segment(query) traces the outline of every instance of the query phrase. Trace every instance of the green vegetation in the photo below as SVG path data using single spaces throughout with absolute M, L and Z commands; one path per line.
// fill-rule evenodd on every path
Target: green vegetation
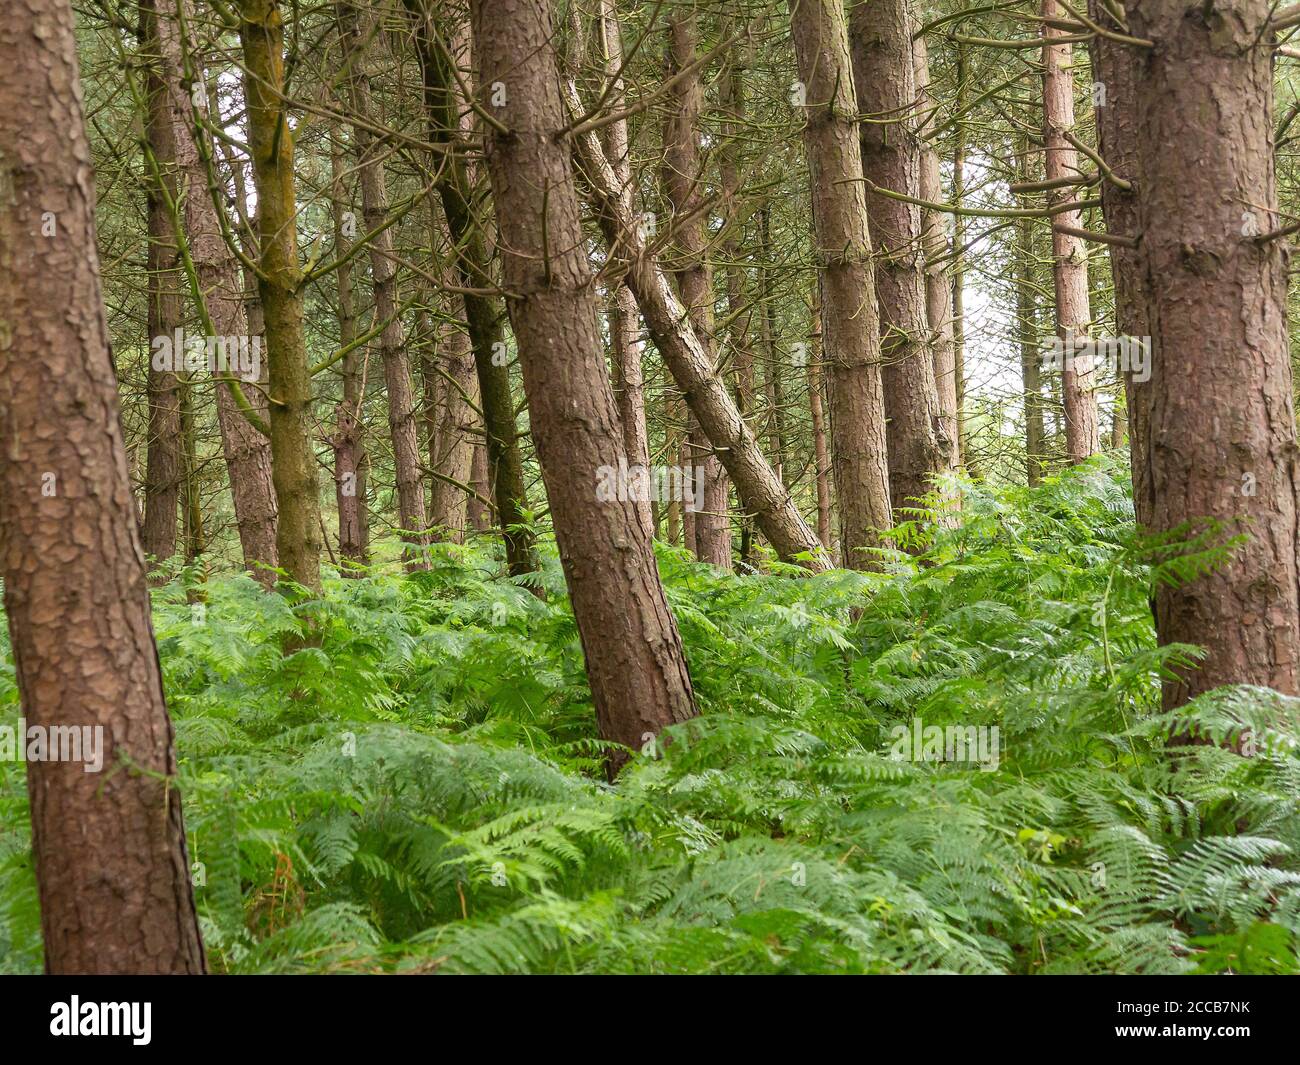
M 1300 702 L 1262 689 L 1222 689 L 1167 715 L 1158 708 L 1161 671 L 1195 649 L 1155 646 L 1148 601 L 1152 583 L 1214 563 L 1215 556 L 1184 553 L 1152 570 L 1136 542 L 1124 474 L 1100 461 L 1032 490 L 968 485 L 959 525 L 917 524 L 924 554 L 891 556 L 885 574 L 729 576 L 660 544 L 660 568 L 684 638 L 703 715 L 636 755 L 614 786 L 606 783 L 576 632 L 553 549 L 542 572 L 546 601 L 507 581 L 485 546 L 436 545 L 429 573 L 326 579 L 323 598 L 294 609 L 244 576 L 178 575 L 155 593 L 155 622 L 177 742 L 204 940 L 214 971 L 661 972 L 1300 972 Z M 41 944 L 22 764 L 0 762 L 0 971 L 39 971 Z M 891 759 L 891 728 L 927 724 L 999 727 L 998 768 Z M 281 639 L 311 616 L 322 644 L 284 657 Z M 19 699 L 6 647 L 0 723 L 16 725 Z M 1169 735 L 1198 735 L 1217 742 L 1167 746 Z

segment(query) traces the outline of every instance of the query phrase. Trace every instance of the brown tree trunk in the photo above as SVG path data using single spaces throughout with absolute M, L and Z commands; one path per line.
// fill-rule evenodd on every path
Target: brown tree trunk
M 831 498 L 830 489 L 831 465 L 827 443 L 822 391 L 823 383 L 821 355 L 822 321 L 820 298 L 814 293 L 811 311 L 812 333 L 807 370 L 811 422 L 813 434 L 817 504 L 817 529 L 819 538 L 827 551 L 834 555 L 835 546 L 831 529 Z
M 1027 483 L 1031 488 L 1041 483 L 1045 471 L 1046 460 L 1041 373 L 1042 353 L 1039 343 L 1034 238 L 1035 219 L 1026 217 L 1017 219 L 1014 268 L 1016 287 L 1017 323 L 1020 345 L 1025 427 L 1025 456 Z M 1022 139 L 1017 162 L 1017 180 L 1028 183 L 1031 179 L 1029 164 L 1029 146 L 1027 137 Z
M 0 229 L 0 368 L 0 497 L 0 571 L 18 686 L 28 729 L 77 729 L 83 760 L 28 761 L 27 777 L 46 969 L 49 973 L 203 973 L 205 963 L 192 891 L 171 723 L 167 714 L 152 627 L 143 555 L 132 505 L 99 275 L 94 217 L 96 199 L 78 81 L 73 14 L 68 4 L 49 0 L 17 0 L 0 24 Z M 47 211 L 56 228 L 43 230 Z
M 645 409 L 643 358 L 636 298 L 626 286 L 620 283 L 615 288 L 609 315 L 612 356 L 613 385 L 620 415 L 628 464 L 648 469 L 650 465 L 649 441 Z M 615 0 L 601 0 L 599 20 L 605 74 L 611 81 L 609 107 L 614 113 L 625 107 L 623 71 L 624 57 Z M 605 132 L 605 149 L 620 186 L 630 198 L 634 188 L 631 175 L 627 123 L 625 119 L 610 123 Z M 652 499 L 637 500 L 642 520 L 653 535 Z
M 260 252 L 258 287 L 265 321 L 270 399 L 269 419 L 273 482 L 278 504 L 277 551 L 280 564 L 291 579 L 314 593 L 320 590 L 321 521 L 315 458 L 309 426 L 312 391 L 303 326 L 302 274 L 297 245 L 293 134 L 288 123 L 284 96 L 284 36 L 278 0 L 240 0 L 240 28 L 250 145 L 258 203 L 257 221 Z
M 1075 342 L 1085 343 L 1091 325 L 1087 247 L 1083 240 L 1061 230 L 1059 226 L 1082 227 L 1080 211 L 1069 211 L 1054 215 L 1053 242 L 1056 325 L 1064 357 L 1061 375 L 1068 461 L 1078 463 L 1101 450 L 1096 399 L 1094 392 L 1095 373 L 1081 353 L 1076 355 Z M 1053 38 L 1065 35 L 1065 31 L 1043 25 L 1043 74 L 1045 181 L 1052 181 L 1079 176 L 1077 152 L 1065 137 L 1074 127 L 1072 45 L 1047 43 Z M 1048 192 L 1048 203 L 1053 206 L 1076 198 L 1076 188 L 1068 186 Z M 1057 0 L 1042 0 L 1041 17 L 1057 19 L 1063 17 Z
M 210 335 L 259 345 L 257 385 L 267 380 L 267 369 L 261 348 L 261 328 L 249 320 L 245 310 L 243 284 L 237 262 L 223 236 L 221 222 L 209 188 L 212 178 L 205 157 L 206 134 L 196 128 L 192 112 L 192 85 L 202 80 L 202 70 L 172 16 L 173 9 L 163 4 L 158 25 L 175 127 L 174 145 L 184 181 L 182 225 L 173 237 L 185 247 L 193 268 L 198 292 L 191 292 Z M 218 420 L 245 567 L 265 586 L 273 585 L 278 558 L 276 545 L 278 510 L 271 469 L 271 441 L 242 414 L 227 374 L 215 373 Z M 265 424 L 268 406 L 261 388 L 252 388 L 242 395 L 256 417 Z
M 555 30 L 545 0 L 472 0 L 473 41 L 482 84 L 500 103 L 492 112 L 508 134 L 493 128 L 485 147 L 500 230 L 505 288 L 513 294 L 507 304 L 519 348 L 534 437 L 546 485 L 559 549 L 584 653 L 601 737 L 638 748 L 667 726 L 697 714 L 682 645 L 657 572 L 652 543 L 634 505 L 625 498 L 598 498 L 603 469 L 616 468 L 624 450 L 613 396 L 606 371 L 569 150 L 560 133 L 566 123 L 552 38 Z
M 881 371 L 881 349 L 871 267 L 871 250 L 858 130 L 854 118 L 857 108 L 844 11 L 836 0 L 791 0 L 792 37 L 807 104 L 804 136 L 809 164 L 817 260 L 821 268 L 824 357 L 828 375 L 832 438 L 832 464 L 836 482 L 843 565 L 857 569 L 869 568 L 875 563 L 869 551 L 879 543 L 879 532 L 892 526 Z
M 1126 190 L 1110 179 L 1100 182 L 1102 209 L 1108 233 L 1132 237 L 1140 232 L 1138 189 L 1141 184 L 1138 154 L 1137 114 L 1130 103 L 1136 96 L 1143 58 L 1140 49 L 1097 35 L 1090 43 L 1094 80 L 1104 94 L 1094 98 L 1099 153 L 1110 169 L 1132 187 Z M 1130 448 L 1135 514 L 1140 527 L 1149 529 L 1154 506 L 1145 450 L 1149 442 L 1148 415 L 1150 403 L 1150 383 L 1121 368 L 1125 391 L 1126 422 L 1123 427 Z M 1112 244 L 1108 251 L 1115 291 L 1115 310 L 1118 333 L 1142 342 L 1150 335 L 1146 284 L 1139 250 Z M 1121 32 L 1106 4 L 1091 0 L 1089 16 L 1101 26 Z
M 427 568 L 427 525 L 421 466 L 417 410 L 403 324 L 399 314 L 396 269 L 393 253 L 393 232 L 388 223 L 388 195 L 383 163 L 384 141 L 372 135 L 368 124 L 375 121 L 365 47 L 369 27 L 362 25 L 356 0 L 340 0 L 336 8 L 353 111 L 358 121 L 352 124 L 374 300 L 376 326 L 384 322 L 379 338 L 393 454 L 400 534 L 407 547 L 403 553 L 408 572 Z
M 881 329 L 882 371 L 891 498 L 896 520 L 908 520 L 906 509 L 934 488 L 934 477 L 951 469 L 955 441 L 939 436 L 942 427 L 926 308 L 925 258 L 920 207 L 880 194 L 867 195 L 870 237 L 876 253 L 874 277 Z M 864 120 L 859 124 L 864 176 L 875 185 L 915 198 L 920 198 L 921 146 L 917 133 L 917 97 L 912 46 L 913 24 L 908 0 L 873 0 L 853 4 L 850 11 L 853 74 L 858 106 Z
M 361 576 L 360 568 L 368 564 L 369 515 L 366 498 L 369 463 L 362 424 L 363 374 L 361 354 L 354 347 L 342 359 L 342 398 L 335 411 L 335 432 L 333 436 L 335 493 L 338 516 L 338 540 L 341 571 L 345 576 Z M 349 348 L 357 338 L 351 261 L 344 258 L 350 243 L 349 232 L 355 233 L 355 215 L 348 209 L 351 202 L 344 177 L 344 155 L 340 129 L 331 129 L 331 202 L 336 250 L 339 260 L 335 275 L 341 348 Z
M 960 463 L 958 415 L 958 385 L 954 352 L 952 290 L 947 258 L 946 217 L 938 210 L 922 209 L 922 242 L 925 258 L 926 317 L 931 345 L 941 427 L 936 436 L 947 439 L 952 463 Z M 921 136 L 925 134 L 932 119 L 928 51 L 923 35 L 912 41 L 918 107 L 922 114 Z M 928 141 L 921 141 L 919 198 L 932 203 L 944 200 L 939 156 Z
M 576 138 L 584 176 L 590 189 L 611 256 L 626 270 L 626 282 L 636 297 L 648 329 L 673 378 L 727 470 L 747 511 L 754 514 L 762 531 L 782 559 L 791 560 L 807 554 L 809 568 L 822 569 L 827 565 L 821 546 L 766 458 L 715 369 L 655 256 L 648 252 L 646 238 L 634 215 L 631 200 L 620 187 L 594 131 L 579 131 Z M 570 112 L 577 115 L 585 112 L 572 79 L 564 84 Z
M 1153 502 L 1151 528 L 1165 534 L 1210 518 L 1250 537 L 1226 565 L 1180 586 L 1157 589 L 1156 624 L 1160 643 L 1199 643 L 1208 656 L 1163 690 L 1167 708 L 1224 683 L 1262 684 L 1288 694 L 1297 694 L 1297 451 L 1286 313 L 1287 257 L 1284 241 L 1266 236 L 1281 225 L 1276 212 L 1270 18 L 1274 5 L 1263 0 L 1245 0 L 1222 12 L 1188 7 L 1178 0 L 1144 0 L 1129 12 L 1130 34 L 1155 42 L 1144 58 L 1134 100 L 1139 184 L 1140 258 L 1151 301 L 1152 372 L 1145 458 Z M 1107 105 L 1129 106 L 1111 95 Z
M 182 479 L 180 382 L 177 363 L 158 357 L 171 352 L 171 345 L 183 326 L 179 258 L 168 202 L 176 203 L 178 190 L 175 138 L 157 17 L 150 0 L 140 6 L 139 45 L 145 68 L 144 85 L 148 158 L 145 167 L 148 238 L 147 327 L 151 355 L 147 373 L 148 427 L 144 513 L 141 536 L 146 555 L 161 562 L 176 552 L 178 507 Z
M 716 363 L 712 279 L 706 252 L 705 216 L 702 210 L 704 176 L 699 143 L 699 125 L 704 95 L 702 69 L 678 79 L 668 94 L 662 174 L 665 198 L 672 209 L 673 260 L 671 270 L 692 325 L 711 364 Z M 703 474 L 703 497 L 694 516 L 694 543 L 688 542 L 699 560 L 723 568 L 731 567 L 731 533 L 727 510 L 728 484 L 725 471 L 699 425 L 692 419 L 683 464 L 687 469 L 699 466 Z M 696 21 L 693 12 L 684 7 L 670 14 L 665 80 L 671 82 L 696 60 Z
M 428 0 L 404 0 L 415 24 L 415 44 L 423 76 L 425 104 L 429 119 L 429 139 L 440 151 L 436 183 L 456 257 L 456 273 L 462 290 L 467 326 L 473 351 L 485 427 L 489 477 L 511 575 L 521 575 L 538 569 L 533 535 L 525 526 L 527 505 L 522 456 L 519 442 L 502 324 L 505 316 L 500 299 L 483 291 L 496 288 L 489 249 L 472 204 L 472 176 L 466 162 L 461 94 L 443 45 L 438 43 L 437 6 Z

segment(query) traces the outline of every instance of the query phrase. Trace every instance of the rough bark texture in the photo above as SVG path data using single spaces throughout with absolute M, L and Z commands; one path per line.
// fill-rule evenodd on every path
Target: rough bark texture
M 160 37 L 172 101 L 177 160 L 185 181 L 183 200 L 183 238 L 195 271 L 200 295 L 212 329 L 220 337 L 261 337 L 260 323 L 250 321 L 244 307 L 244 289 L 237 261 L 226 242 L 208 184 L 213 180 L 200 147 L 206 135 L 197 129 L 191 111 L 191 84 L 201 73 L 192 54 L 187 68 L 177 26 L 169 17 L 160 20 Z M 229 477 L 244 564 L 263 585 L 273 585 L 278 558 L 276 543 L 278 510 L 272 475 L 270 442 L 241 412 L 229 384 L 223 379 L 215 384 L 218 421 Z M 251 388 L 245 396 L 256 417 L 266 421 L 269 412 L 262 388 Z M 267 362 L 264 351 L 258 385 L 267 380 Z
M 1084 343 L 1090 330 L 1091 316 L 1088 282 L 1088 253 L 1084 241 L 1057 228 L 1063 226 L 1082 228 L 1082 216 L 1077 210 L 1054 215 L 1053 244 L 1056 326 L 1066 360 L 1061 373 L 1067 456 L 1070 462 L 1079 463 L 1100 450 L 1097 404 L 1094 392 L 1095 372 L 1074 352 L 1072 337 Z M 1045 181 L 1076 177 L 1080 173 L 1076 150 L 1064 136 L 1074 127 L 1072 45 L 1045 43 L 1042 51 L 1043 73 Z M 1072 201 L 1078 194 L 1073 186 L 1050 191 L 1047 197 L 1049 205 Z M 1042 0 L 1041 17 L 1060 19 L 1063 13 L 1056 0 Z M 1045 42 L 1066 33 L 1045 24 L 1042 31 Z M 1072 367 L 1069 361 L 1073 355 L 1077 359 Z
M 816 252 L 821 269 L 824 358 L 828 376 L 832 437 L 832 459 L 839 509 L 842 562 L 850 568 L 869 568 L 874 562 L 868 550 L 878 544 L 878 531 L 892 526 L 877 310 L 873 296 L 872 259 L 856 112 L 856 102 L 844 11 L 836 0 L 791 0 L 792 32 L 797 62 L 807 99 L 805 137 L 810 173 Z
M 897 520 L 907 520 L 906 509 L 934 487 L 934 477 L 951 469 L 955 439 L 948 438 L 940 412 L 927 317 L 925 267 L 921 208 L 881 194 L 867 194 L 870 237 L 876 253 L 874 280 L 881 327 L 882 371 L 891 498 Z M 853 72 L 859 111 L 863 170 L 866 178 L 877 186 L 919 199 L 921 178 L 921 144 L 917 133 L 916 90 L 909 0 L 870 0 L 851 6 L 850 31 Z
M 703 71 L 699 70 L 678 80 L 668 94 L 662 178 L 667 201 L 672 209 L 673 254 L 670 268 L 693 327 L 711 363 L 716 363 L 717 354 L 714 327 L 712 273 L 708 261 L 702 186 L 704 179 L 699 127 L 704 98 Z M 684 465 L 703 468 L 703 506 L 694 516 L 694 544 L 688 542 L 699 560 L 728 569 L 731 564 L 731 540 L 726 473 L 698 423 L 692 422 Z M 670 15 L 665 79 L 670 81 L 696 60 L 696 20 L 693 12 L 684 7 Z
M 1127 190 L 1108 180 L 1101 181 L 1100 191 L 1107 232 L 1134 237 L 1140 232 L 1138 196 L 1141 183 L 1138 155 L 1137 115 L 1131 104 L 1136 95 L 1142 62 L 1141 50 L 1098 35 L 1089 43 L 1095 81 L 1102 86 L 1105 96 L 1096 98 L 1095 114 L 1099 153 L 1113 172 L 1134 186 Z M 1108 251 L 1115 290 L 1115 309 L 1118 332 L 1125 337 L 1144 338 L 1150 335 L 1147 305 L 1149 300 L 1139 251 L 1113 244 Z M 1148 413 L 1150 402 L 1150 382 L 1136 381 L 1132 374 L 1124 374 L 1127 426 L 1133 480 L 1135 515 L 1140 526 L 1149 528 L 1153 506 L 1145 449 L 1149 440 Z M 1104 27 L 1121 32 L 1105 3 L 1089 0 L 1090 17 Z
M 545 0 L 472 0 L 474 46 L 482 86 L 498 86 L 506 101 L 493 112 L 508 132 L 491 131 L 485 150 L 497 209 L 509 313 L 519 347 L 535 442 L 551 506 L 557 541 L 583 649 L 601 737 L 637 748 L 666 726 L 695 716 L 696 708 L 681 641 L 658 576 L 652 542 L 632 502 L 598 497 L 601 467 L 616 467 L 624 449 L 614 399 L 606 372 L 569 148 L 559 133 L 566 121 L 552 39 L 554 26 Z
M 509 573 L 519 575 L 538 569 L 533 535 L 524 526 L 527 503 L 521 451 L 518 436 L 503 329 L 505 312 L 499 299 L 482 291 L 496 288 L 490 252 L 472 201 L 473 179 L 464 156 L 462 106 L 458 85 L 439 35 L 437 6 L 428 0 L 404 0 L 415 24 L 415 44 L 422 71 L 430 141 L 441 149 L 436 182 L 456 257 L 456 272 L 462 289 L 467 326 L 473 350 L 486 435 L 486 446 L 492 495 L 505 544 Z
M 353 112 L 359 120 L 352 126 L 374 300 L 376 324 L 384 323 L 379 339 L 393 455 L 400 535 L 406 544 L 405 563 L 408 570 L 428 568 L 427 552 L 421 550 L 428 542 L 417 411 L 403 323 L 398 312 L 396 265 L 393 256 L 393 231 L 388 222 L 387 182 L 383 162 L 386 144 L 370 132 L 369 123 L 382 124 L 383 117 L 375 114 L 367 66 L 366 39 L 383 40 L 381 34 L 370 35 L 360 17 L 357 3 L 345 0 L 336 6 Z
M 726 468 L 747 511 L 754 514 L 763 533 L 784 561 L 807 554 L 810 568 L 824 569 L 827 562 L 815 534 L 810 530 L 779 477 L 767 461 L 692 326 L 687 313 L 655 256 L 648 252 L 645 237 L 634 215 L 631 199 L 620 186 L 594 131 L 577 136 L 577 150 L 611 255 L 626 271 L 626 282 L 635 295 L 651 336 L 687 403 Z M 585 112 L 571 79 L 564 84 L 569 110 L 574 116 Z
M 1273 6 L 1263 0 L 1244 0 L 1190 8 L 1181 0 L 1144 0 L 1128 14 L 1131 34 L 1154 41 L 1138 72 L 1135 95 L 1142 267 L 1151 298 L 1152 370 L 1146 463 L 1153 501 L 1150 527 L 1161 534 L 1210 517 L 1248 533 L 1250 540 L 1225 567 L 1177 588 L 1161 587 L 1156 596 L 1156 626 L 1161 643 L 1181 641 L 1203 645 L 1209 656 L 1180 681 L 1164 687 L 1167 707 L 1225 683 L 1260 684 L 1294 695 L 1297 690 L 1297 454 L 1286 316 L 1286 254 L 1283 241 L 1253 239 L 1278 227 L 1273 153 L 1271 44 L 1266 27 Z
M 261 257 L 258 288 L 264 316 L 271 402 L 269 415 L 273 481 L 278 505 L 277 550 L 280 564 L 292 580 L 312 591 L 320 590 L 321 523 L 315 457 L 309 430 L 311 385 L 303 327 L 302 276 L 297 246 L 293 135 L 284 109 L 284 39 L 278 0 L 241 0 L 239 29 L 244 63 L 250 146 L 258 201 L 258 233 Z
M 29 726 L 103 728 L 103 772 L 88 772 L 80 761 L 32 761 L 26 766 L 47 972 L 200 974 L 205 968 L 192 890 L 176 770 L 172 728 L 167 714 L 151 623 L 143 555 L 133 510 L 99 278 L 94 217 L 95 195 L 76 60 L 73 16 L 69 4 L 47 0 L 14 0 L 0 29 L 0 230 L 0 497 L 0 568 L 17 680 Z M 57 222 L 53 235 L 41 235 L 45 211 Z M 143 772 L 113 772 L 127 758 Z
M 939 211 L 922 209 L 922 240 L 925 259 L 926 318 L 929 330 L 941 428 L 937 435 L 949 441 L 951 462 L 959 462 L 958 385 L 954 353 L 952 291 L 947 257 L 946 216 Z M 929 90 L 930 84 L 928 50 L 923 35 L 913 40 L 913 55 L 918 109 L 921 115 L 921 135 L 931 124 L 933 103 Z M 920 153 L 919 198 L 931 202 L 942 202 L 944 198 L 939 157 L 928 141 L 922 141 Z

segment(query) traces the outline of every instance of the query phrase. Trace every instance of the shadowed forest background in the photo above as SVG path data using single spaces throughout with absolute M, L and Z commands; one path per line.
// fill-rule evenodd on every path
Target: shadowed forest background
M 0 553 L 8 634 L 0 655 L 0 973 L 1300 973 L 1300 584 L 1291 245 L 1300 225 L 1294 122 L 1300 114 L 1300 11 L 1258 1 L 670 0 L 336 0 L 16 0 L 0 30 Z M 26 737 L 73 727 L 103 734 L 103 766 L 31 750 Z

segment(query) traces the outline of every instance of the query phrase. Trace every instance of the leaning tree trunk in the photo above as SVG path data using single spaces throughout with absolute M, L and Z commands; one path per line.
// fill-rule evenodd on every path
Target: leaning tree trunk
M 879 532 L 892 526 L 879 334 L 871 264 L 872 255 L 858 130 L 854 117 L 857 111 L 845 15 L 837 0 L 791 0 L 792 37 L 807 104 L 804 136 L 809 164 L 817 258 L 821 269 L 824 360 L 829 384 L 832 463 L 839 507 L 841 555 L 844 565 L 860 570 L 875 564 L 870 551 L 879 543 Z
M 800 558 L 811 569 L 824 569 L 828 562 L 815 534 L 810 530 L 780 478 L 764 456 L 754 436 L 723 383 L 655 255 L 648 248 L 644 231 L 635 216 L 630 195 L 619 183 L 594 130 L 578 130 L 576 148 L 610 254 L 625 271 L 625 282 L 635 295 L 651 337 L 679 389 L 728 472 L 744 508 L 753 515 L 780 558 L 789 562 Z M 563 85 L 569 111 L 575 116 L 585 113 L 575 84 L 570 78 Z
M 1166 707 L 1227 682 L 1258 684 L 1296 695 L 1300 641 L 1297 637 L 1297 451 L 1287 325 L 1287 254 L 1284 240 L 1271 237 L 1278 222 L 1273 152 L 1271 38 L 1266 26 L 1274 5 L 1264 0 L 1243 0 L 1213 11 L 1174 0 L 1144 0 L 1129 11 L 1129 33 L 1155 43 L 1141 62 L 1135 93 L 1141 264 L 1150 294 L 1152 357 L 1148 435 L 1143 452 L 1153 498 L 1151 529 L 1165 535 L 1210 518 L 1250 536 L 1227 565 L 1176 587 L 1160 587 L 1155 597 L 1159 641 L 1200 644 L 1206 658 L 1164 689 Z M 1131 106 L 1111 96 L 1107 105 Z
M 244 63 L 250 149 L 258 201 L 257 221 L 260 252 L 258 287 L 264 314 L 271 400 L 269 413 L 273 481 L 278 504 L 277 550 L 280 564 L 291 579 L 311 591 L 320 590 L 321 520 L 315 457 L 309 428 L 312 388 L 303 325 L 302 271 L 297 248 L 293 133 L 289 127 L 283 94 L 285 89 L 284 36 L 278 0 L 241 0 L 239 29 Z
M 624 451 L 617 412 L 605 365 L 569 149 L 561 134 L 566 122 L 552 40 L 555 29 L 545 0 L 472 0 L 473 41 L 482 83 L 501 104 L 491 110 L 500 127 L 488 133 L 486 151 L 500 232 L 507 305 L 519 349 L 535 442 L 547 489 L 558 546 L 583 649 L 601 737 L 638 748 L 665 727 L 697 713 L 681 641 L 658 576 L 651 540 L 633 501 L 599 492 L 603 469 L 616 468 Z
M 1075 209 L 1054 215 L 1053 244 L 1056 326 L 1064 357 L 1061 374 L 1067 457 L 1071 463 L 1081 462 L 1100 450 L 1097 404 L 1094 391 L 1095 372 L 1077 352 L 1077 347 L 1086 342 L 1091 322 L 1087 249 L 1084 241 L 1059 227 L 1081 227 L 1081 213 Z M 1077 152 L 1066 137 L 1074 127 L 1072 45 L 1049 43 L 1052 39 L 1066 34 L 1044 23 L 1042 34 L 1045 181 L 1051 182 L 1079 176 Z M 1048 192 L 1048 202 L 1053 206 L 1075 199 L 1076 187 L 1069 185 Z M 1042 18 L 1061 19 L 1058 0 L 1042 0 Z
M 952 469 L 956 440 L 947 436 L 938 398 L 927 317 L 925 257 L 920 206 L 875 192 L 867 196 L 870 237 L 876 252 L 874 279 L 881 326 L 882 372 L 891 499 L 897 521 L 907 520 L 906 509 L 933 488 L 935 477 Z M 909 0 L 870 0 L 853 4 L 850 14 L 851 53 L 858 108 L 863 115 L 860 130 L 863 174 L 874 185 L 918 200 L 921 190 L 921 144 L 917 131 L 917 102 Z
M 0 29 L 0 280 L 0 497 L 0 571 L 18 684 L 29 729 L 101 730 L 101 772 L 87 771 L 95 759 L 83 747 L 82 760 L 27 762 L 34 856 L 47 972 L 201 974 L 205 965 L 191 883 L 173 740 L 150 618 L 149 595 L 126 465 L 106 320 L 101 297 L 94 218 L 96 200 L 78 79 L 72 10 L 63 0 L 16 0 Z
M 177 161 L 185 181 L 180 229 L 173 238 L 185 245 L 199 290 L 191 293 L 215 336 L 260 342 L 260 329 L 253 329 L 245 311 L 243 284 L 238 264 L 226 241 L 209 185 L 215 179 L 200 147 L 209 143 L 192 116 L 192 85 L 203 77 L 198 57 L 190 53 L 187 66 L 185 45 L 169 9 L 163 4 L 158 24 L 167 84 L 171 94 Z M 215 386 L 218 420 L 245 567 L 265 586 L 273 585 L 278 558 L 276 543 L 278 511 L 272 476 L 270 440 L 242 413 L 225 374 L 218 374 Z M 249 390 L 245 398 L 255 417 L 265 423 L 268 411 L 261 387 Z M 259 366 L 259 386 L 266 378 L 266 366 Z M 161 0 L 147 0 L 156 7 Z

